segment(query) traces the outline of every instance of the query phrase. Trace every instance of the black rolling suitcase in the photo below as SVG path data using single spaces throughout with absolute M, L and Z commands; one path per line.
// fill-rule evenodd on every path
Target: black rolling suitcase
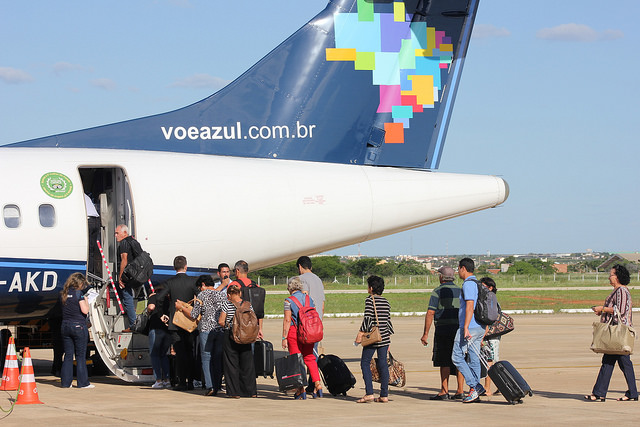
M 280 391 L 296 390 L 297 389 L 308 385 L 306 373 L 306 370 L 301 353 L 296 353 L 275 360 L 275 364 L 276 376 Z
M 274 374 L 274 352 L 272 343 L 264 340 L 255 341 L 254 350 L 254 359 L 256 378 L 260 376 L 273 378 Z
M 348 390 L 354 387 L 356 380 L 352 373 L 341 358 L 335 355 L 325 355 L 323 354 L 319 356 L 317 363 L 326 387 L 333 396 L 340 394 L 346 395 Z
M 471 348 L 478 356 L 482 365 L 488 369 L 488 375 L 491 380 L 496 386 L 505 399 L 511 404 L 522 403 L 522 399 L 527 395 L 532 396 L 533 394 L 530 387 L 517 370 L 513 366 L 509 361 L 500 361 L 496 362 L 490 367 L 488 367 L 488 362 L 480 350 L 470 345 Z
M 518 403 L 522 403 L 522 399 L 527 395 L 532 396 L 533 394 L 530 387 L 517 370 L 507 361 L 497 361 L 488 369 L 488 374 L 490 378 L 507 401 L 512 404 Z

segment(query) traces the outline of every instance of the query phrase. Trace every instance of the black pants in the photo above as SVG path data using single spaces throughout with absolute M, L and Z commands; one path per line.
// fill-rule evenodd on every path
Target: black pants
M 255 368 L 251 344 L 239 344 L 234 342 L 228 329 L 225 332 L 223 342 L 223 362 L 227 396 L 232 396 L 249 397 L 257 395 L 257 390 Z
M 171 331 L 172 341 L 176 356 L 176 369 L 179 380 L 179 385 L 183 385 L 192 384 L 195 374 L 196 362 L 194 358 L 193 339 L 193 334 L 179 328 L 177 331 Z

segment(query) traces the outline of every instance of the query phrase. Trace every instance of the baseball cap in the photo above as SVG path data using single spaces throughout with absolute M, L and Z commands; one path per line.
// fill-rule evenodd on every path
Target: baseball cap
M 453 268 L 446 266 L 442 266 L 438 271 L 443 277 L 444 280 L 452 281 L 455 277 L 455 273 L 453 269 Z

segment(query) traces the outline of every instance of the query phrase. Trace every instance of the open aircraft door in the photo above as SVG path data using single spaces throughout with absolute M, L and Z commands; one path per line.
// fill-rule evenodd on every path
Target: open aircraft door
M 89 237 L 88 256 L 88 273 L 103 280 L 97 288 L 97 296 L 90 303 L 91 334 L 95 347 L 103 362 L 113 374 L 128 382 L 138 382 L 153 381 L 153 375 L 148 348 L 148 337 L 142 334 L 121 332 L 125 327 L 126 316 L 121 308 L 114 286 L 109 277 L 109 271 L 117 287 L 118 273 L 117 242 L 115 238 L 115 229 L 120 224 L 127 224 L 130 234 L 135 236 L 135 216 L 131 190 L 126 172 L 122 167 L 83 167 L 79 168 L 85 192 L 91 199 L 99 214 L 98 231 L 92 234 L 91 225 L 91 218 L 89 218 L 89 236 L 98 235 L 103 249 L 104 261 L 97 245 L 93 238 Z

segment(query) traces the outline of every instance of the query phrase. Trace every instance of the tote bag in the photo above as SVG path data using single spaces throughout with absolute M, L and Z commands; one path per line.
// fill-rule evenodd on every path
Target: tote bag
M 182 310 L 176 310 L 173 319 L 172 323 L 175 325 L 188 332 L 192 332 L 196 329 L 201 318 L 200 314 L 196 320 L 192 320 L 183 314 Z M 197 299 L 195 298 L 186 303 L 190 312 L 193 308 L 192 303 Z
M 623 324 L 619 313 L 616 306 L 614 306 L 614 314 L 607 323 L 597 322 L 593 322 L 593 340 L 590 349 L 596 353 L 600 353 L 616 355 L 628 355 L 632 354 L 636 335 L 635 328 Z M 613 316 L 617 316 L 618 325 L 612 325 Z

